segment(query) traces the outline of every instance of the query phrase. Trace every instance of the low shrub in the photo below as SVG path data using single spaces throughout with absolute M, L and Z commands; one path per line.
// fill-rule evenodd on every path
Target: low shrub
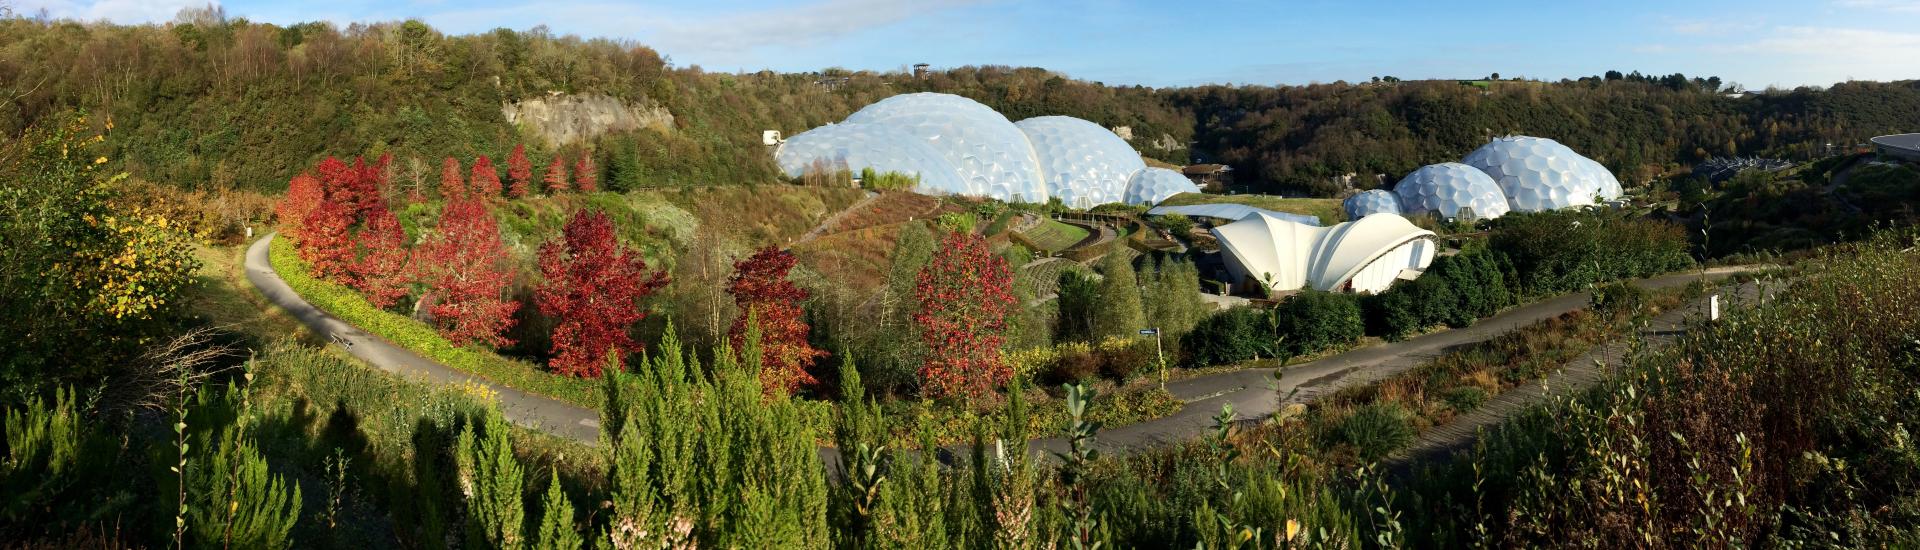
M 1282 300 L 1273 313 L 1278 338 L 1287 355 L 1293 356 L 1308 355 L 1329 349 L 1350 345 L 1364 335 L 1365 327 L 1358 299 L 1355 295 L 1315 291 L 1306 291 Z
M 1361 406 L 1334 428 L 1333 434 L 1338 442 L 1352 445 L 1362 460 L 1371 462 L 1379 460 L 1410 443 L 1417 434 L 1410 421 L 1411 414 L 1397 402 L 1380 401 Z
M 1488 400 L 1489 396 L 1485 389 L 1475 386 L 1461 386 L 1447 390 L 1443 397 L 1444 401 L 1456 411 L 1465 412 L 1475 409 L 1482 405 Z

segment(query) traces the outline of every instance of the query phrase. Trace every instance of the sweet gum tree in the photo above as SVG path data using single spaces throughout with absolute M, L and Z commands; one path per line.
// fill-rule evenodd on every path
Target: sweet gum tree
M 498 172 L 489 158 L 482 154 L 475 161 L 471 169 L 470 188 L 473 193 L 481 197 L 496 198 L 502 194 L 502 185 Z
M 356 242 L 360 250 L 358 258 L 353 267 L 355 287 L 365 295 L 369 302 L 380 308 L 387 308 L 408 294 L 411 279 L 406 271 L 407 259 L 406 237 L 399 220 L 384 204 L 380 204 L 369 214 Z
M 609 354 L 624 362 L 625 356 L 642 348 L 628 334 L 630 327 L 647 315 L 638 302 L 668 282 L 664 271 L 650 273 L 639 252 L 619 245 L 610 219 L 600 211 L 580 210 L 568 221 L 559 237 L 540 246 L 539 263 L 545 281 L 536 289 L 535 300 L 541 312 L 558 320 L 552 334 L 553 356 L 548 363 L 556 372 L 574 376 L 599 377 Z
M 507 160 L 507 173 L 510 184 L 508 191 L 509 196 L 516 198 L 525 197 L 528 193 L 530 181 L 532 177 L 532 167 L 526 156 L 524 144 L 516 144 Z
M 570 186 L 564 162 L 560 157 L 556 156 L 546 168 L 544 181 L 550 193 L 558 194 L 569 190 Z
M 513 276 L 506 264 L 506 250 L 496 222 L 483 203 L 475 198 L 450 201 L 443 212 L 435 232 L 416 249 L 414 264 L 421 273 L 419 278 L 428 288 L 428 310 L 442 334 L 457 344 L 478 342 L 498 347 L 511 343 L 502 333 L 515 322 L 512 316 L 521 304 L 502 297 Z
M 452 157 L 446 157 L 443 161 L 442 171 L 440 181 L 440 190 L 443 198 L 449 201 L 464 197 L 466 193 L 466 186 L 459 161 Z
M 809 328 L 800 305 L 809 294 L 788 280 L 788 273 L 798 260 L 792 253 L 769 246 L 735 264 L 735 272 L 729 281 L 728 289 L 742 313 L 729 328 L 729 341 L 737 349 L 745 349 L 749 324 L 757 324 L 762 338 L 760 378 L 767 392 L 790 393 L 799 387 L 816 381 L 808 372 L 818 358 L 827 355 L 825 351 L 814 348 L 808 342 Z
M 920 328 L 927 355 L 919 371 L 923 391 L 934 397 L 951 395 L 980 396 L 1004 384 L 1013 374 L 1000 351 L 1008 318 L 1014 305 L 1011 268 L 1004 259 L 990 252 L 985 240 L 971 233 L 954 232 L 948 234 L 928 265 L 919 272 L 915 292 L 919 308 L 913 318 Z

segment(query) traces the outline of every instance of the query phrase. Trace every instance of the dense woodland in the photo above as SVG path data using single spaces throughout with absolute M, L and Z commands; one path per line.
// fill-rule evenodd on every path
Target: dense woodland
M 1038 68 L 960 67 L 915 78 L 906 72 L 709 73 L 637 43 L 553 35 L 541 27 L 450 37 L 416 21 L 335 27 L 323 22 L 283 27 L 227 17 L 217 9 L 185 11 L 170 25 L 122 26 L 11 18 L 0 23 L 0 130 L 10 135 L 50 116 L 81 109 L 120 126 L 101 151 L 134 177 L 191 188 L 280 189 L 297 170 L 331 154 L 394 155 L 400 164 L 444 156 L 498 155 L 516 143 L 538 143 L 505 120 L 501 105 L 554 92 L 607 95 L 641 106 L 662 105 L 673 114 L 673 128 L 603 135 L 589 143 L 535 145 L 538 159 L 565 149 L 591 149 L 611 189 L 768 182 L 779 175 L 759 142 L 760 130 L 775 129 L 791 134 L 842 118 L 866 104 L 897 93 L 936 91 L 970 96 L 1015 119 L 1060 113 L 1131 129 L 1143 154 L 1180 165 L 1195 160 L 1231 164 L 1248 191 L 1330 194 L 1331 177 L 1347 173 L 1401 175 L 1423 164 L 1457 159 L 1494 135 L 1521 133 L 1559 139 L 1637 184 L 1707 156 L 1762 155 L 1803 159 L 1824 151 L 1825 143 L 1854 144 L 1870 136 L 1920 127 L 1920 84 L 1854 82 L 1737 97 L 1722 95 L 1719 80 L 1610 74 L 1555 83 L 1531 81 L 1385 81 L 1294 86 L 1212 86 L 1160 89 L 1086 82 Z

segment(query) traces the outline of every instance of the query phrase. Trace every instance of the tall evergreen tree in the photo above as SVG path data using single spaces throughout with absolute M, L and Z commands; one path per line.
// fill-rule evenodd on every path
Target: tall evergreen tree
M 1099 286 L 1099 297 L 1093 318 L 1093 337 L 1097 339 L 1107 337 L 1127 337 L 1146 327 L 1141 302 L 1141 291 L 1135 269 L 1129 257 L 1131 250 L 1126 248 L 1124 244 L 1116 242 L 1110 252 L 1098 263 L 1102 279 Z

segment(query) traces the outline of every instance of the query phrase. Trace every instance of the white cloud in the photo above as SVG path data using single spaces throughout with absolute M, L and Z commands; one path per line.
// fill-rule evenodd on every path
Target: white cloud
M 1841 8 L 1892 12 L 1899 13 L 1920 13 L 1920 4 L 1909 0 L 1839 0 L 1834 3 Z
M 155 23 L 169 21 L 183 8 L 190 6 L 219 5 L 218 1 L 198 0 L 17 0 L 10 3 L 17 14 L 33 17 L 43 10 L 50 16 L 57 19 L 72 19 L 91 22 L 104 20 L 124 24 Z
M 1681 35 L 1694 36 L 1722 36 L 1750 32 L 1760 29 L 1765 21 L 1756 15 L 1751 17 L 1721 17 L 1709 19 L 1689 19 L 1665 18 L 1663 23 L 1670 32 Z

